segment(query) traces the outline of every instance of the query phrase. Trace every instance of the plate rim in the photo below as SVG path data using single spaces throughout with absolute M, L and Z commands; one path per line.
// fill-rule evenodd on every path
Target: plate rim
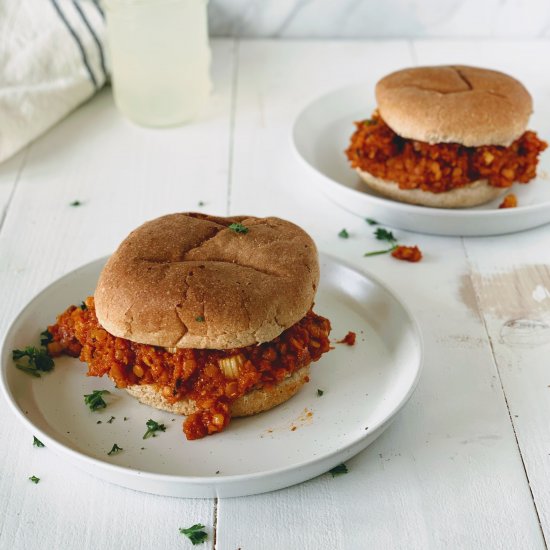
M 369 83 L 363 81 L 336 88 L 319 95 L 303 103 L 293 121 L 290 131 L 290 138 L 293 152 L 308 169 L 312 173 L 323 179 L 327 183 L 333 185 L 335 189 L 342 188 L 356 198 L 360 196 L 365 197 L 376 205 L 393 208 L 397 211 L 404 213 L 416 212 L 427 215 L 440 214 L 446 217 L 462 218 L 491 217 L 500 216 L 504 218 L 517 216 L 518 211 L 525 215 L 550 209 L 550 200 L 541 203 L 505 209 L 483 210 L 476 210 L 472 208 L 445 209 L 420 205 L 413 205 L 396 201 L 367 193 L 363 193 L 329 177 L 314 166 L 302 155 L 298 146 L 296 137 L 297 129 L 301 120 L 305 115 L 307 111 L 330 96 L 335 96 L 368 86 L 372 87 Z
M 58 455 L 67 455 L 74 460 L 77 466 L 88 463 L 99 470 L 105 470 L 124 477 L 190 486 L 219 486 L 230 485 L 244 481 L 248 482 L 289 474 L 303 468 L 312 468 L 323 462 L 328 461 L 336 455 L 345 454 L 359 445 L 359 451 L 353 452 L 351 456 L 367 447 L 369 438 L 376 437 L 391 423 L 409 400 L 417 387 L 423 370 L 424 358 L 424 342 L 421 329 L 417 319 L 399 297 L 381 281 L 370 273 L 332 255 L 319 252 L 319 264 L 328 261 L 347 268 L 373 283 L 381 289 L 400 306 L 406 316 L 418 349 L 418 359 L 414 364 L 415 370 L 412 382 L 398 403 L 386 417 L 359 437 L 333 451 L 283 467 L 253 473 L 206 476 L 191 476 L 157 473 L 111 463 L 91 456 L 67 446 L 45 433 L 30 420 L 19 407 L 7 381 L 7 368 L 3 359 L 6 355 L 6 346 L 8 338 L 13 332 L 17 323 L 41 296 L 63 280 L 76 275 L 78 271 L 88 269 L 94 264 L 105 263 L 109 256 L 102 256 L 79 266 L 56 278 L 34 294 L 12 318 L 0 345 L 0 391 L 12 412 L 31 432 L 38 433 Z M 309 480 L 313 475 L 291 485 Z M 128 486 L 111 480 L 107 480 L 116 484 Z

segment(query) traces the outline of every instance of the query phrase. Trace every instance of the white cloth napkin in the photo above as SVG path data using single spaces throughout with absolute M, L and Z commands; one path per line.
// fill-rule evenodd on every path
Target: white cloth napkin
M 107 81 L 107 73 L 104 44 L 105 40 L 105 28 L 104 15 L 98 0 L 0 0 L 0 162 L 8 158 L 49 128 L 97 91 Z

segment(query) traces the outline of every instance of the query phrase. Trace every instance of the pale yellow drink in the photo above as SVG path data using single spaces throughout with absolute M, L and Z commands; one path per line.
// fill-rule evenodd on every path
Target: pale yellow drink
M 120 111 L 135 123 L 148 126 L 167 126 L 180 124 L 192 118 L 200 111 L 207 99 L 211 88 L 209 73 L 211 55 L 208 41 L 206 0 L 107 0 L 106 7 L 109 47 L 111 57 L 112 75 L 115 102 Z

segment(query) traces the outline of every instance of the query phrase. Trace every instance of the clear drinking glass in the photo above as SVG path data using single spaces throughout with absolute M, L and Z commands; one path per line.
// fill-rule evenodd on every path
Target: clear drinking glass
M 105 2 L 115 104 L 123 114 L 136 123 L 147 126 L 170 126 L 180 124 L 194 117 L 205 103 L 212 87 L 209 74 L 211 55 L 208 40 L 207 15 L 207 0 L 108 0 Z

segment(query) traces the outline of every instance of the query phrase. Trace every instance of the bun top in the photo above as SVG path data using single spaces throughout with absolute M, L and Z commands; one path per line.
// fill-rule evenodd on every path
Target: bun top
M 520 82 L 506 74 L 491 70 L 466 66 L 436 66 L 405 69 L 390 74 L 379 81 L 376 86 L 376 95 L 379 112 L 388 125 L 400 136 L 430 143 L 454 142 L 468 146 L 495 145 L 508 146 L 525 131 L 532 108 L 532 100 L 530 94 Z
M 140 343 L 165 347 L 222 349 L 241 347 L 271 340 L 301 319 L 312 306 L 319 279 L 318 257 L 314 242 L 300 227 L 276 217 L 260 218 L 241 216 L 223 218 L 194 213 L 176 213 L 149 221 L 132 232 L 109 259 L 100 276 L 95 294 L 96 311 L 100 324 L 111 334 Z M 235 222 L 241 224 L 249 231 L 240 233 L 228 227 Z

